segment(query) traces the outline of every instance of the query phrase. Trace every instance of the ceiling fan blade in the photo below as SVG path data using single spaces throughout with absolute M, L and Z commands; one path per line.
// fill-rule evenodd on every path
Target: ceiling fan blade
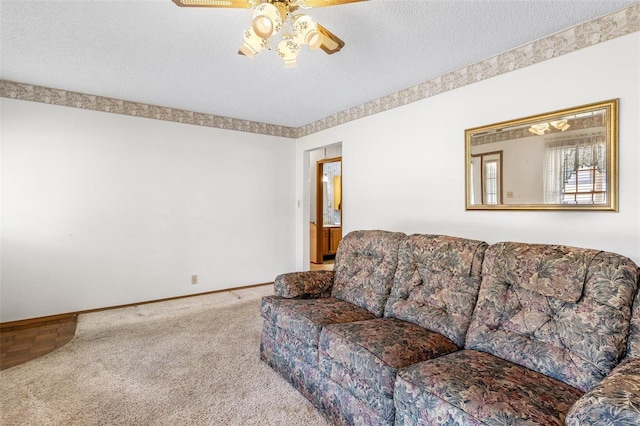
M 321 7 L 338 5 L 356 2 L 367 1 L 369 0 L 298 0 L 298 3 L 303 7 L 314 8 Z
M 183 7 L 202 7 L 225 8 L 251 8 L 252 6 L 251 1 L 247 0 L 171 0 L 177 5 Z
M 322 43 L 319 47 L 328 54 L 332 54 L 340 51 L 345 44 L 341 39 L 336 36 L 324 27 L 317 23 L 317 30 L 321 33 L 322 37 Z

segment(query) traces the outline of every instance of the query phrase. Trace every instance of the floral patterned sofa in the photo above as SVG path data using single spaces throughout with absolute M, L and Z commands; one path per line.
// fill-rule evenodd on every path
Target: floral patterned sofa
M 283 274 L 275 279 L 275 296 L 264 297 L 261 308 L 264 324 L 260 350 L 261 358 L 290 382 L 335 424 L 389 425 L 438 424 L 563 424 L 566 416 L 570 424 L 600 424 L 615 414 L 634 421 L 640 418 L 637 404 L 640 374 L 640 307 L 636 307 L 632 337 L 628 339 L 632 305 L 638 281 L 638 267 L 626 258 L 615 254 L 562 246 L 504 243 L 489 246 L 481 241 L 438 235 L 408 235 L 384 231 L 355 231 L 344 237 L 337 252 L 334 270 Z M 626 398 L 612 391 L 622 385 L 629 389 Z M 626 351 L 627 358 L 616 368 Z
M 571 426 L 586 425 L 592 426 L 601 425 L 619 425 L 623 426 L 640 425 L 640 289 L 636 294 L 631 320 L 631 327 L 626 354 L 622 362 L 611 371 L 607 377 L 595 386 L 573 405 L 568 414 L 566 424 Z

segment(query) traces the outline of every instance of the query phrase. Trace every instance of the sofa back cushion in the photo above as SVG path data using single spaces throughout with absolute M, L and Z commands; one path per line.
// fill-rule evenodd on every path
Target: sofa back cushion
M 635 300 L 633 305 L 632 312 L 629 336 L 628 341 L 627 352 L 627 356 L 633 358 L 640 358 L 640 289 L 636 294 Z M 638 277 L 639 283 L 638 285 L 640 286 L 640 274 Z
M 416 324 L 447 337 L 460 347 L 464 345 L 465 337 L 477 298 L 480 285 L 482 263 L 487 244 L 479 241 L 440 235 L 410 235 L 401 243 L 398 256 L 398 265 L 390 295 L 384 312 L 385 317 L 395 318 Z
M 629 327 L 633 300 L 637 285 L 637 266 L 629 259 L 613 253 L 565 246 L 528 244 L 507 242 L 488 247 L 483 264 L 483 275 L 478 301 L 467 336 L 465 347 L 486 352 L 555 378 L 586 392 L 606 376 L 624 355 Z
M 331 296 L 354 304 L 368 310 L 378 317 L 382 316 L 397 265 L 398 246 L 406 234 L 377 230 L 350 231 L 340 242 L 336 256 L 334 268 L 334 281 Z

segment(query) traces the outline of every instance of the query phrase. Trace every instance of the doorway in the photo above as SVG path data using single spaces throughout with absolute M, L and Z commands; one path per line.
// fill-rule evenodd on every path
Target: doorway
M 308 151 L 307 175 L 306 186 L 308 211 L 307 222 L 309 226 L 306 236 L 305 252 L 303 256 L 307 258 L 307 267 L 311 270 L 333 270 L 335 255 L 339 243 L 342 237 L 343 205 L 342 177 L 343 173 L 342 150 L 342 142 L 321 147 Z
M 315 265 L 325 265 L 324 269 L 332 269 L 333 261 L 342 237 L 342 157 L 335 157 L 316 161 L 315 173 L 316 178 L 315 221 L 310 222 L 310 259 L 314 270 L 319 268 Z

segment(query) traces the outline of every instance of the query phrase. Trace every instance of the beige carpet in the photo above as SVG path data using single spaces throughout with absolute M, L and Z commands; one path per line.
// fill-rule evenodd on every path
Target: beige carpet
M 0 372 L 0 408 L 2 425 L 323 425 L 328 424 L 309 402 L 259 359 L 259 344 L 262 322 L 259 312 L 260 297 L 271 293 L 272 285 L 83 315 L 79 317 L 76 336 L 70 343 L 46 356 Z

